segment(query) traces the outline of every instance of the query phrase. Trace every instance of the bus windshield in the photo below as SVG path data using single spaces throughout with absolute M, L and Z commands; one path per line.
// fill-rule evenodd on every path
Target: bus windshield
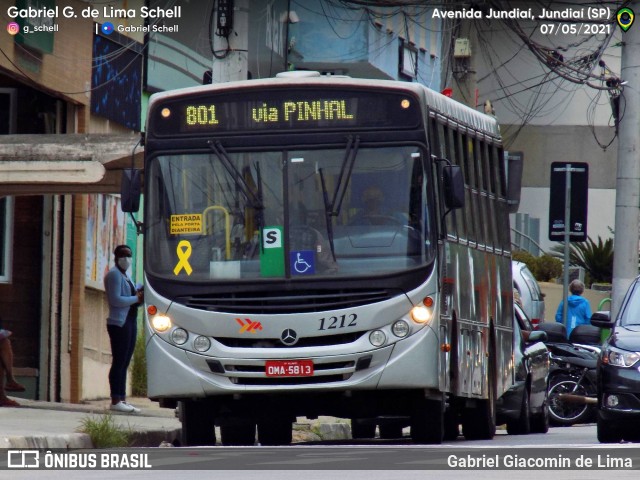
M 151 275 L 196 282 L 237 279 L 370 276 L 421 267 L 431 262 L 435 253 L 435 234 L 424 162 L 425 152 L 413 145 L 358 148 L 357 140 L 345 148 L 261 151 L 226 151 L 220 144 L 212 145 L 211 152 L 166 154 L 150 159 L 147 170 L 147 219 L 156 219 L 146 225 L 146 270 Z

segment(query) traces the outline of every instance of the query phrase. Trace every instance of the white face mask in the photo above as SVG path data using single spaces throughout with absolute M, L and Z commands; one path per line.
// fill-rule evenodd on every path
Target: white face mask
M 129 257 L 119 257 L 117 261 L 118 265 L 121 269 L 125 271 L 128 270 L 131 265 L 131 258 Z

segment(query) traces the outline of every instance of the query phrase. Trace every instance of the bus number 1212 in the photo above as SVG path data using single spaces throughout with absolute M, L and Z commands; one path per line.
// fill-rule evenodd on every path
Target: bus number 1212
M 351 314 L 338 316 L 332 316 L 328 318 L 323 318 L 319 319 L 320 323 L 320 331 L 324 330 L 344 328 L 357 326 L 357 315 L 353 313 Z

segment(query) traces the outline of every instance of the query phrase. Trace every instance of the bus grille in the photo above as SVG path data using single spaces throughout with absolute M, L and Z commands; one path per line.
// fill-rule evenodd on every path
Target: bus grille
M 311 290 L 284 292 L 280 290 L 273 292 L 266 291 L 244 292 L 232 292 L 217 294 L 197 295 L 177 297 L 175 301 L 188 307 L 197 309 L 228 313 L 257 314 L 279 314 L 316 312 L 351 308 L 387 300 L 400 294 L 399 290 L 382 289 L 372 290 L 348 289 L 338 290 Z
M 264 375 L 265 368 L 264 364 L 260 365 L 244 365 L 224 364 L 224 372 L 235 385 L 270 386 L 303 385 L 342 382 L 350 379 L 357 367 L 355 361 L 343 361 L 323 364 L 315 364 L 314 368 L 315 372 L 314 376 L 304 377 L 268 377 Z
M 339 382 L 348 380 L 351 376 L 349 373 L 345 375 L 334 375 L 315 377 L 301 377 L 279 378 L 239 378 L 233 383 L 240 385 L 265 386 L 276 386 L 299 385 L 304 385 Z
M 295 348 L 310 347 L 329 346 L 347 344 L 357 341 L 365 332 L 355 332 L 343 334 L 300 338 L 295 345 L 289 346 L 282 343 L 279 338 L 261 338 L 257 339 L 247 338 L 218 337 L 214 337 L 215 340 L 227 347 L 234 348 Z

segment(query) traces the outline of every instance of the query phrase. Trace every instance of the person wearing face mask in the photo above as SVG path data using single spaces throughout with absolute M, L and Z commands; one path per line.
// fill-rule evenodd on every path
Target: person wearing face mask
M 135 348 L 137 333 L 137 310 L 144 300 L 142 287 L 137 289 L 128 273 L 132 259 L 132 250 L 126 245 L 118 245 L 114 251 L 115 265 L 109 270 L 104 279 L 105 290 L 109 307 L 109 314 L 107 320 L 107 329 L 110 339 L 112 354 L 112 364 L 109 373 L 109 378 L 111 401 L 110 409 L 117 412 L 128 413 L 139 413 L 141 410 L 126 402 L 127 371 Z

